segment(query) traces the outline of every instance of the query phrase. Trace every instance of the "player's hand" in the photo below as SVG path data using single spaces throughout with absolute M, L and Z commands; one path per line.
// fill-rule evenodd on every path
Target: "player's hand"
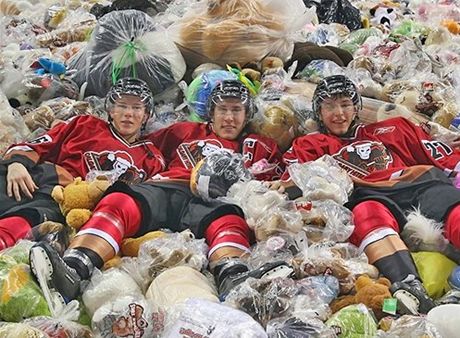
M 32 199 L 34 191 L 38 189 L 38 187 L 33 180 L 27 169 L 22 163 L 14 162 L 8 166 L 7 177 L 6 175 L 7 185 L 7 193 L 9 197 L 14 197 L 18 202 L 21 201 L 21 193 L 27 197 Z

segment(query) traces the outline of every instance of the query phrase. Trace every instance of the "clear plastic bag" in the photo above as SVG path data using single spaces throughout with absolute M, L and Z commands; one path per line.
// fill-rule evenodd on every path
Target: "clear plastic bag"
M 190 181 L 190 186 L 192 193 L 207 201 L 215 199 L 219 197 L 225 196 L 232 185 L 238 182 L 251 180 L 253 176 L 249 170 L 245 166 L 245 160 L 241 154 L 237 153 L 231 153 L 227 151 L 218 149 L 209 149 L 210 154 L 205 154 L 206 157 L 199 162 L 194 169 Z
M 108 337 L 112 338 L 119 337 L 157 337 L 158 319 L 152 305 L 146 301 L 143 295 L 131 296 L 120 296 L 111 302 L 106 303 L 97 309 L 92 318 L 92 329 L 94 334 L 99 337 Z
M 131 295 L 135 296 L 143 294 L 139 286 L 133 278 L 126 272 L 116 268 L 113 268 L 102 272 L 98 270 L 95 271 L 92 276 L 89 284 L 83 293 L 82 298 L 84 304 L 90 316 L 93 316 L 96 311 L 104 304 L 113 302 L 121 295 L 127 296 Z
M 331 318 L 327 320 L 326 325 L 334 330 L 338 336 L 349 337 L 374 337 L 377 331 L 377 324 L 373 315 L 369 309 L 363 304 L 357 304 L 348 306 L 333 314 Z
M 344 74 L 344 69 L 338 65 L 334 62 L 329 60 L 312 60 L 308 65 L 297 73 L 296 78 L 315 83 L 319 83 L 323 78 L 333 75 Z
M 300 213 L 304 224 L 304 230 L 307 234 L 309 241 L 316 242 L 325 241 L 344 242 L 350 237 L 354 230 L 354 225 L 351 211 L 332 200 L 314 201 L 311 204 L 311 208 L 305 208 L 304 205 L 309 203 L 303 200 L 303 198 L 299 198 L 296 202 L 299 207 Z
M 48 335 L 48 336 L 53 337 L 78 338 L 92 338 L 93 335 L 89 327 L 87 327 L 72 321 L 53 318 L 47 317 L 35 317 L 24 320 L 24 323 L 40 330 Z
M 258 241 L 266 240 L 270 237 L 282 233 L 287 233 L 296 234 L 303 230 L 303 222 L 301 213 L 294 209 L 288 210 L 286 208 L 277 207 L 268 209 L 255 223 L 254 230 L 255 236 Z
M 174 338 L 182 336 L 197 336 L 213 338 L 266 338 L 267 336 L 263 328 L 247 314 L 241 311 L 236 310 L 223 305 L 200 299 L 189 299 L 184 306 L 178 307 L 176 311 L 171 316 L 164 334 L 161 336 L 164 338 Z
M 333 330 L 325 325 L 320 319 L 314 318 L 309 318 L 305 320 L 292 316 L 289 317 L 279 318 L 272 320 L 267 323 L 267 328 L 266 330 L 269 338 L 333 338 L 337 337 Z
M 201 74 L 192 81 L 188 86 L 185 93 L 185 97 L 190 111 L 190 119 L 193 121 L 209 121 L 210 117 L 208 115 L 208 100 L 209 96 L 216 85 L 217 84 L 225 80 L 235 80 L 236 76 L 234 73 L 222 70 L 211 70 Z
M 417 337 L 434 338 L 449 338 L 450 336 L 441 335 L 434 325 L 435 324 L 430 323 L 427 316 L 415 316 L 405 315 L 393 321 L 388 331 L 384 332 L 379 330 L 379 331 L 376 337 L 381 338 Z M 442 326 L 446 325 L 445 321 Z
M 185 72 L 185 62 L 180 52 L 164 31 L 157 27 L 154 20 L 145 13 L 134 10 L 126 10 L 112 12 L 102 17 L 99 21 L 92 34 L 88 45 L 69 61 L 69 69 L 74 70 L 73 78 L 80 87 L 87 81 L 85 96 L 94 95 L 101 97 L 105 97 L 113 82 L 123 77 L 138 77 L 147 82 L 154 95 L 160 93 L 180 80 Z
M 0 155 L 2 155 L 11 144 L 17 143 L 25 139 L 29 132 L 29 131 L 23 119 L 15 109 L 11 108 L 5 95 L 0 91 Z
M 21 323 L 14 323 L 0 322 L 0 338 L 9 338 L 13 337 L 30 338 L 49 338 L 49 336 L 42 331 L 27 324 Z
M 196 65 L 208 62 L 213 62 L 223 66 L 232 62 L 237 62 L 243 65 L 249 62 L 258 61 L 268 55 L 275 55 L 285 60 L 289 57 L 293 49 L 292 35 L 298 30 L 311 21 L 313 16 L 311 12 L 307 11 L 302 1 L 298 0 L 287 2 L 280 0 L 252 0 L 248 1 L 236 0 L 214 2 L 210 1 L 201 2 L 190 8 L 185 16 L 170 28 L 173 38 L 182 48 L 186 59 L 190 55 L 194 57 Z
M 353 188 L 353 183 L 347 172 L 338 165 L 335 159 L 328 155 L 325 155 L 314 161 L 302 164 L 293 164 L 287 168 L 294 183 L 302 190 L 304 197 L 308 200 L 323 200 L 330 199 L 342 205 L 348 201 L 348 197 Z
M 216 288 L 206 276 L 193 268 L 186 266 L 177 266 L 166 270 L 155 278 L 149 287 L 146 293 L 146 298 L 151 302 L 166 312 L 172 307 L 177 304 L 184 303 L 188 298 L 200 299 L 204 299 L 212 302 L 219 303 Z
M 76 83 L 68 78 L 59 78 L 51 74 L 37 75 L 39 74 L 30 73 L 25 76 L 23 83 L 26 89 L 26 93 L 29 100 L 32 104 L 38 105 L 44 101 L 60 97 L 64 97 L 72 99 L 77 99 L 79 94 L 79 89 Z
M 244 282 L 231 290 L 225 301 L 226 304 L 246 312 L 264 326 L 272 319 L 291 315 L 303 318 L 315 318 L 326 319 L 329 311 L 327 305 L 321 297 L 324 296 L 324 291 L 319 291 L 323 287 L 328 287 L 324 285 L 320 287 L 309 282 L 295 281 L 291 278 L 259 279 L 249 278 Z M 332 281 L 334 277 L 329 278 Z
M 148 286 L 152 279 L 165 270 L 172 267 L 183 265 L 189 266 L 199 271 L 206 267 L 207 263 L 206 253 L 208 249 L 204 239 L 196 240 L 189 230 L 181 233 L 171 233 L 166 236 L 145 242 L 140 246 L 138 258 L 138 267 L 140 274 L 144 276 Z

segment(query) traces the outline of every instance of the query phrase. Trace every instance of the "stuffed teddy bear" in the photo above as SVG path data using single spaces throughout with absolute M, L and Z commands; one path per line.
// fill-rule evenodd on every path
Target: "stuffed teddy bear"
M 235 61 L 244 64 L 253 60 L 260 60 L 279 40 L 279 35 L 285 28 L 280 16 L 275 12 L 257 0 L 209 0 L 205 2 L 206 9 L 204 13 L 200 11 L 184 19 L 180 26 L 178 43 L 187 50 L 201 54 L 204 58 L 222 65 Z
M 74 181 L 65 187 L 59 185 L 54 187 L 51 195 L 55 201 L 59 204 L 62 213 L 66 218 L 66 223 L 75 230 L 77 230 L 88 221 L 92 214 L 92 210 L 102 197 L 107 188 L 109 187 L 110 183 L 107 179 L 98 177 L 94 181 L 90 182 L 83 181 L 79 176 Z
M 365 275 L 361 275 L 355 282 L 355 288 L 356 292 L 355 295 L 348 295 L 342 296 L 332 301 L 330 307 L 333 313 L 334 313 L 349 305 L 362 303 L 372 310 L 378 319 L 383 318 L 385 315 L 382 310 L 384 299 L 392 297 L 389 288 L 391 286 L 391 282 L 387 279 L 382 277 L 375 281 Z

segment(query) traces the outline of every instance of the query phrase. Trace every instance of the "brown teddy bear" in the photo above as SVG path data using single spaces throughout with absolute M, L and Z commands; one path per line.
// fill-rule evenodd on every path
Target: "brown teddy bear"
M 180 28 L 178 44 L 183 48 L 183 52 L 189 50 L 201 54 L 207 59 L 223 65 L 235 61 L 243 64 L 255 60 L 260 60 L 279 39 L 278 35 L 285 27 L 276 13 L 271 11 L 257 0 L 208 0 L 206 12 L 185 18 Z M 278 34 L 268 34 L 272 31 Z M 246 43 L 242 43 L 243 37 Z
M 102 177 L 90 182 L 83 181 L 79 176 L 74 181 L 65 187 L 59 185 L 54 187 L 51 195 L 55 201 L 59 204 L 62 213 L 66 218 L 66 223 L 75 230 L 81 229 L 79 228 L 88 221 L 92 214 L 92 210 L 102 197 L 107 188 L 109 187 L 110 183 L 107 179 Z
M 385 315 L 382 309 L 384 299 L 392 297 L 389 289 L 391 282 L 387 279 L 382 277 L 376 280 L 373 280 L 366 275 L 362 275 L 356 280 L 355 285 L 356 294 L 352 295 L 348 295 L 342 296 L 332 301 L 330 305 L 331 311 L 334 313 L 347 306 L 353 304 L 357 304 L 361 303 L 365 305 L 373 311 L 377 319 L 382 319 Z

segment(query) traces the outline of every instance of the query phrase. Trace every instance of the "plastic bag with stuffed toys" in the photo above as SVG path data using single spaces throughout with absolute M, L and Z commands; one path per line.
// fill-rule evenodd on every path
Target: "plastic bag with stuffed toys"
M 142 292 L 139 286 L 129 273 L 117 268 L 112 268 L 102 272 L 97 269 L 93 274 L 89 283 L 82 294 L 82 300 L 91 318 L 97 310 L 99 308 L 105 304 L 114 302 L 119 296 L 141 296 Z
M 76 338 L 92 338 L 93 334 L 90 329 L 90 328 L 80 324 L 72 321 L 53 318 L 49 317 L 42 317 L 35 317 L 26 319 L 23 323 L 40 330 L 46 334 L 51 337 Z
M 158 94 L 178 82 L 185 73 L 185 62 L 178 49 L 161 28 L 157 26 L 153 18 L 140 11 L 134 10 L 124 10 L 109 13 L 103 16 L 99 21 L 91 36 L 88 45 L 69 61 L 69 69 L 74 70 L 73 79 L 81 87 L 85 82 L 85 96 L 94 95 L 101 97 L 105 97 L 110 88 L 120 77 L 137 77 L 147 82 L 154 95 Z
M 126 295 L 117 298 L 110 302 L 106 303 L 97 309 L 92 318 L 92 328 L 93 334 L 99 337 L 137 337 L 142 338 L 157 337 L 159 327 L 162 327 L 163 322 L 159 325 L 158 320 L 152 305 L 146 301 L 144 295 Z
M 327 320 L 326 325 L 334 330 L 334 331 L 338 336 L 349 337 L 375 337 L 377 330 L 377 324 L 373 314 L 364 304 L 358 304 L 356 305 L 351 305 L 344 308 L 334 314 Z
M 95 18 L 82 21 L 71 27 L 57 29 L 47 33 L 41 34 L 37 36 L 37 42 L 39 47 L 46 48 L 51 48 L 62 47 L 68 44 L 75 42 L 81 42 L 86 40 L 88 36 L 94 28 L 96 24 Z
M 189 108 L 190 114 L 190 120 L 200 122 L 209 120 L 208 111 L 208 105 L 207 105 L 209 96 L 216 85 L 225 80 L 234 80 L 237 78 L 235 74 L 231 72 L 223 70 L 210 70 L 199 75 L 189 84 L 185 92 L 185 98 Z
M 37 105 L 47 100 L 60 97 L 64 97 L 72 99 L 77 99 L 79 95 L 79 86 L 68 78 L 60 78 L 52 74 L 45 74 L 41 75 L 33 73 L 28 73 L 24 79 L 23 84 L 26 89 L 26 93 L 29 100 L 32 104 Z
M 150 281 L 163 271 L 169 268 L 181 265 L 186 265 L 200 271 L 207 265 L 207 259 L 206 254 L 208 249 L 204 239 L 197 240 L 190 231 L 187 230 L 181 233 L 171 233 L 166 236 L 145 242 L 140 246 L 138 258 L 138 268 L 147 281 Z
M 303 199 L 305 198 L 300 198 L 296 200 L 297 208 L 300 212 L 304 225 L 303 229 L 307 234 L 309 241 L 314 242 L 324 241 L 345 242 L 351 235 L 354 230 L 354 225 L 351 211 L 343 206 L 332 200 L 322 200 L 310 202 Z
M 323 78 L 333 75 L 344 74 L 344 69 L 336 64 L 335 62 L 328 60 L 313 60 L 306 66 L 296 74 L 296 78 L 308 81 L 315 83 L 319 83 Z
M 255 269 L 268 262 L 284 261 L 289 262 L 300 252 L 308 246 L 305 233 L 301 232 L 295 235 L 288 232 L 283 232 L 272 236 L 264 240 L 258 240 L 256 244 L 252 247 L 251 254 L 247 259 L 247 264 L 251 267 Z
M 12 108 L 9 104 L 7 99 L 5 95 L 0 91 L 0 155 L 2 155 L 11 144 L 17 143 L 25 139 L 29 132 L 29 131 L 23 119 L 16 110 Z
M 267 336 L 264 329 L 246 313 L 220 304 L 201 299 L 195 299 L 191 298 L 185 302 L 185 305 L 178 306 L 177 309 L 171 311 L 165 332 L 162 336 L 164 338 L 189 337 L 229 338 L 266 338 Z
M 353 183 L 347 172 L 339 166 L 335 159 L 328 155 L 325 155 L 314 161 L 302 164 L 293 164 L 287 168 L 294 183 L 302 190 L 304 197 L 308 200 L 323 200 L 330 199 L 342 205 L 348 201 L 348 197 L 353 188 Z
M 18 263 L 13 257 L 6 255 L 0 255 L 0 284 L 2 292 L 2 296 L 0 302 L 0 319 L 11 322 L 19 322 L 26 318 L 37 316 L 47 316 L 51 315 L 50 310 L 44 297 L 39 287 L 32 276 L 29 266 L 23 263 Z
M 206 147 L 201 151 L 205 157 L 196 164 L 192 172 L 190 182 L 190 187 L 193 194 L 200 197 L 205 200 L 209 201 L 226 195 L 231 186 L 238 182 L 251 180 L 253 176 L 249 170 L 245 167 L 245 160 L 241 154 L 228 152 L 219 148 L 212 148 L 206 149 Z
M 448 338 L 439 333 L 439 332 L 433 323 L 430 323 L 427 316 L 415 316 L 405 315 L 395 320 L 390 320 L 389 324 L 390 328 L 386 327 L 386 331 L 379 330 L 375 337 L 381 338 L 406 337 L 442 338 L 441 337 Z M 385 325 L 388 326 L 388 323 Z
M 302 338 L 306 337 L 313 338 L 333 338 L 337 337 L 334 331 L 323 323 L 320 319 L 316 318 L 301 319 L 294 316 L 288 316 L 290 317 L 277 318 L 268 322 L 266 330 L 269 338 Z
M 0 322 L 0 338 L 9 338 L 13 337 L 30 338 L 49 338 L 49 335 L 38 329 L 31 326 L 27 324 L 21 323 L 16 323 Z
M 264 326 L 272 319 L 291 315 L 298 316 L 302 318 L 315 318 L 326 319 L 329 313 L 329 309 L 326 303 L 321 297 L 322 291 L 318 291 L 312 284 L 302 284 L 302 281 L 295 281 L 289 278 L 259 279 L 249 278 L 244 282 L 231 290 L 225 300 L 225 304 L 243 311 L 250 315 Z M 334 277 L 328 277 L 332 283 L 331 286 L 337 290 L 332 292 L 337 294 L 338 288 L 338 284 Z M 326 284 L 320 287 L 329 288 Z
M 307 10 L 301 0 L 296 0 L 287 2 L 280 0 L 239 0 L 219 1 L 207 0 L 190 7 L 186 15 L 170 28 L 174 41 L 180 45 L 188 62 L 191 55 L 195 60 L 193 67 L 205 62 L 213 62 L 223 66 L 233 62 L 237 62 L 243 65 L 249 62 L 258 61 L 268 55 L 277 56 L 285 60 L 291 55 L 293 48 L 293 37 L 297 31 L 314 18 L 313 13 Z
M 254 228 L 255 237 L 259 241 L 266 240 L 272 236 L 282 233 L 287 233 L 296 234 L 303 230 L 303 221 L 301 213 L 294 208 L 289 210 L 289 209 L 278 207 L 268 209 L 255 223 Z

